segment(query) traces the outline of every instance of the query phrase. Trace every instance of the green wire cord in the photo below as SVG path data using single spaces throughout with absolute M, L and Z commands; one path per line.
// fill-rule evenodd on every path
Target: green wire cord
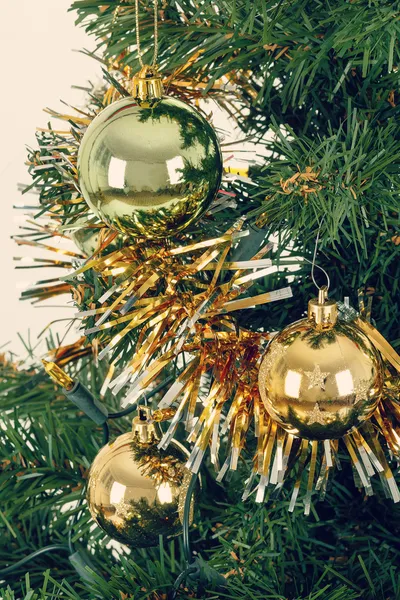
M 190 524 L 190 513 L 191 503 L 197 480 L 198 474 L 192 474 L 185 500 L 183 516 L 183 547 L 186 564 L 186 568 L 177 578 L 174 583 L 173 589 L 168 596 L 168 600 L 175 600 L 180 586 L 188 575 L 197 571 L 197 567 L 190 564 L 192 561 L 192 554 L 190 548 L 189 530 Z
M 54 552 L 70 552 L 69 546 L 65 545 L 50 545 L 37 550 L 10 566 L 0 570 L 0 578 L 4 577 L 23 566 L 27 563 L 35 559 L 43 554 Z
M 102 443 L 104 446 L 108 443 L 109 439 L 109 427 L 107 422 L 106 422 L 102 425 L 103 431 Z
M 192 474 L 187 493 L 185 500 L 183 516 L 183 546 L 185 558 L 188 566 L 192 559 L 192 555 L 190 547 L 189 531 L 190 521 L 190 513 L 191 503 L 197 480 L 199 474 Z

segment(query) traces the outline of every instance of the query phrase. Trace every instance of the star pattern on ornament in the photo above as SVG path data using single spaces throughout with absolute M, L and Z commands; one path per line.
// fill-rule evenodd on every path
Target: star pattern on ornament
M 321 390 L 325 390 L 325 381 L 330 372 L 322 372 L 319 365 L 316 364 L 313 371 L 304 371 L 305 375 L 308 377 L 309 381 L 308 390 L 315 387 L 319 387 Z
M 316 403 L 312 411 L 309 411 L 308 414 L 309 419 L 308 421 L 308 425 L 314 424 L 316 423 L 321 425 L 325 425 L 325 414 L 320 410 L 319 405 L 320 404 Z
M 365 380 L 361 380 L 361 381 L 357 383 L 354 387 L 355 401 L 356 404 L 361 401 L 367 399 L 370 387 L 369 381 Z

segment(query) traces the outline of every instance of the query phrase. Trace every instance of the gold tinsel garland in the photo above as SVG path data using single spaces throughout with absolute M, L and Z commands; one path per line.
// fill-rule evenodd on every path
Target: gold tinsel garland
M 94 326 L 86 329 L 85 334 L 106 333 L 101 339 L 104 347 L 100 354 L 100 359 L 108 355 L 125 336 L 135 328 L 142 328 L 136 356 L 125 371 L 131 375 L 144 366 L 166 343 L 173 342 L 174 346 L 168 351 L 172 356 L 181 349 L 188 335 L 200 319 L 206 320 L 219 314 L 223 314 L 291 296 L 290 288 L 238 300 L 238 296 L 247 291 L 256 279 L 266 276 L 272 264 L 270 260 L 262 257 L 272 248 L 269 243 L 249 261 L 227 261 L 227 255 L 237 240 L 248 235 L 248 230 L 242 231 L 243 219 L 237 225 L 220 237 L 180 246 L 164 246 L 144 240 L 100 258 L 91 260 L 65 278 L 75 278 L 93 268 L 104 281 L 111 281 L 110 287 L 99 300 L 104 306 L 77 313 L 78 318 L 98 317 Z M 226 282 L 220 283 L 220 273 L 234 271 Z M 206 282 L 197 276 L 202 272 L 209 272 L 213 275 Z M 163 292 L 159 295 L 154 295 L 153 290 L 162 283 Z M 111 334 L 114 327 L 125 325 L 117 333 Z

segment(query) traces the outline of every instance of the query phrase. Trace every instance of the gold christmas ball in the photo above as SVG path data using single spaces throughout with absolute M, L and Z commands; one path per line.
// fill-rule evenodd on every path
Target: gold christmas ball
M 86 226 L 72 231 L 70 234 L 71 238 L 79 250 L 88 257 L 92 256 L 94 252 L 98 250 L 100 246 L 108 235 L 115 232 L 107 228 L 86 227 Z M 124 236 L 120 233 L 112 242 L 107 244 L 106 248 L 101 252 L 104 254 L 114 252 L 124 240 Z
M 187 451 L 177 442 L 173 440 L 166 451 L 157 449 L 158 437 L 153 426 L 146 426 L 145 437 L 143 439 L 142 425 L 135 420 L 134 430 L 121 436 L 101 449 L 91 467 L 88 480 L 87 499 L 91 515 L 98 525 L 112 538 L 124 544 L 136 547 L 146 547 L 158 545 L 160 534 L 169 537 L 179 534 L 182 529 L 183 508 L 191 474 L 185 467 L 188 456 Z M 193 517 L 193 506 L 191 506 L 191 520 Z
M 313 440 L 338 439 L 370 417 L 375 409 L 383 391 L 383 370 L 379 354 L 363 331 L 354 324 L 338 320 L 336 304 L 332 301 L 320 302 L 316 300 L 310 301 L 308 318 L 295 322 L 280 332 L 269 345 L 261 365 L 259 375 L 259 389 L 265 407 L 270 416 L 288 432 L 296 436 Z
M 120 100 L 108 106 L 93 120 L 83 137 L 78 156 L 78 170 L 81 189 L 84 197 L 90 208 L 109 226 L 123 233 L 150 238 L 162 238 L 179 232 L 198 219 L 215 197 L 220 185 L 222 173 L 222 157 L 216 133 L 198 111 L 178 99 L 165 97 L 161 99 L 152 107 L 139 106 L 133 97 Z
M 77 247 L 81 252 L 87 256 L 92 256 L 99 246 L 100 230 L 92 228 L 84 227 L 71 232 L 71 237 Z

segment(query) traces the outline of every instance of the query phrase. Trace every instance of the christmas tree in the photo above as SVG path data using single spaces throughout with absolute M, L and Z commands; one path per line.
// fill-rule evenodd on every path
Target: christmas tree
M 76 21 L 98 42 L 94 58 L 103 62 L 104 85 L 87 89 L 87 107 L 64 114 L 52 113 L 48 130 L 37 133 L 37 147 L 29 151 L 30 188 L 39 191 L 39 203 L 16 242 L 43 249 L 43 264 L 59 268 L 58 275 L 23 292 L 23 298 L 37 302 L 70 293 L 82 324 L 80 337 L 67 345 L 50 334 L 44 364 L 24 364 L 4 353 L 1 359 L 0 585 L 2 598 L 129 599 L 196 598 L 336 600 L 400 598 L 399 494 L 394 476 L 399 455 L 398 354 L 400 344 L 398 298 L 400 268 L 399 251 L 400 136 L 398 130 L 399 3 L 367 0 L 319 2 L 173 0 L 160 4 L 126 1 L 75 0 Z M 329 277 L 329 297 L 340 301 L 341 328 L 356 331 L 354 343 L 376 366 L 383 357 L 378 408 L 370 387 L 364 428 L 321 433 L 323 408 L 317 401 L 306 421 L 316 435 L 295 436 L 269 417 L 258 394 L 257 373 L 273 333 L 304 317 L 307 303 L 326 282 Z M 141 477 L 155 477 L 159 502 L 156 508 L 143 500 L 114 503 L 112 514 L 97 506 L 91 491 L 101 476 L 88 471 L 104 445 L 130 433 L 137 406 L 144 406 L 134 426 L 142 444 L 130 450 L 129 477 L 135 464 L 141 465 Z M 91 162 L 102 133 L 93 123 L 119 123 L 115 105 L 135 115 L 141 134 L 123 138 L 127 149 L 144 144 L 133 176 L 143 183 L 135 199 L 127 181 L 116 185 L 125 148 L 108 138 Z M 230 161 L 230 140 L 223 142 L 224 179 L 211 113 L 226 113 L 257 154 L 255 161 Z M 328 373 L 316 363 L 307 376 L 311 387 L 326 392 Z M 157 220 L 145 211 L 133 212 L 134 200 L 149 205 L 157 182 Z M 176 135 L 183 143 L 167 160 L 168 187 L 161 164 Z M 147 444 L 149 433 L 157 420 L 163 422 L 157 444 Z M 174 438 L 189 449 L 188 469 L 184 465 Z M 155 154 L 148 157 L 152 131 L 160 124 Z M 74 241 L 51 254 L 54 238 Z M 284 483 L 278 479 L 286 451 L 288 478 Z M 169 99 L 160 101 L 156 91 L 162 83 Z M 117 213 L 128 196 L 131 214 Z M 322 339 L 307 331 L 316 352 Z M 177 489 L 179 508 L 167 509 Z M 107 198 L 104 182 L 120 191 Z M 180 198 L 179 208 L 170 209 L 171 198 Z M 191 500 L 198 473 L 202 484 Z M 275 360 L 268 352 L 267 377 Z M 357 403 L 364 391 L 353 384 Z M 323 339 L 333 348 L 330 328 Z M 305 426 L 294 413 L 297 432 Z M 132 74 L 142 72 L 132 90 Z

